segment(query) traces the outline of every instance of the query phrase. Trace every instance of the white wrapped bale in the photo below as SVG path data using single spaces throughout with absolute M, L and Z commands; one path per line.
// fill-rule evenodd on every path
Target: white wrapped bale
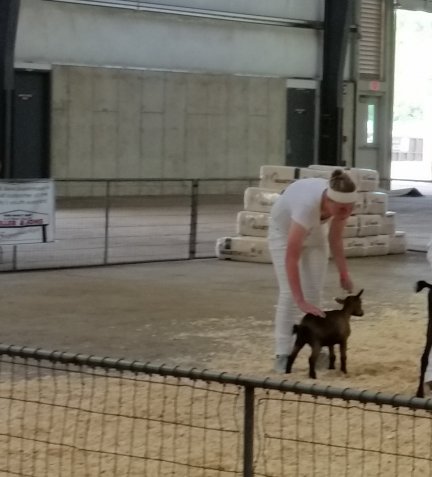
M 260 180 L 259 187 L 262 188 L 281 192 L 289 185 L 299 179 L 312 178 L 320 178 L 329 179 L 331 175 L 331 171 L 327 170 L 318 170 L 307 168 L 299 168 L 288 166 L 261 166 L 260 171 Z
M 375 235 L 377 236 L 364 237 L 365 243 L 365 255 L 370 256 L 387 255 L 389 252 L 389 235 Z
M 264 212 L 269 213 L 273 204 L 280 195 L 279 193 L 272 190 L 255 187 L 249 187 L 245 190 L 244 197 L 244 208 L 246 211 L 259 212 Z
M 265 263 L 271 263 L 271 257 L 269 252 L 267 239 L 260 237 L 250 237 L 243 236 L 239 237 L 223 237 L 218 239 L 216 243 L 216 256 L 220 259 L 239 261 Z
M 269 213 L 260 212 L 240 211 L 237 216 L 237 232 L 239 235 L 257 237 L 267 237 L 268 232 L 269 220 Z
M 396 213 L 392 211 L 387 211 L 385 215 L 382 216 L 382 225 L 381 229 L 380 234 L 388 235 L 390 236 L 395 235 L 396 230 L 395 217 Z
M 287 187 L 294 182 L 295 182 L 295 180 L 283 182 L 275 183 L 271 183 L 268 181 L 260 179 L 259 184 L 259 188 L 261 188 L 271 190 L 278 193 L 282 193 L 286 188 Z
M 356 185 L 358 191 L 361 192 L 376 191 L 379 185 L 379 175 L 377 171 L 372 169 L 355 168 L 351 168 L 339 166 L 317 165 L 310 165 L 309 168 L 313 169 L 330 171 L 330 175 L 333 170 L 337 169 L 341 169 L 349 175 L 352 179 Z
M 331 172 L 329 173 L 331 174 L 333 170 L 338 169 L 339 169 L 345 170 L 345 167 L 341 166 L 326 165 L 318 164 L 311 164 L 313 165 L 309 165 L 308 168 L 318 170 L 323 170 Z
M 357 195 L 357 200 L 355 204 L 354 205 L 352 213 L 353 215 L 357 215 L 364 214 L 365 212 L 365 208 L 364 193 L 360 192 Z
M 372 214 L 385 215 L 387 211 L 388 207 L 388 193 L 373 191 L 375 192 L 368 192 L 364 193 L 364 214 Z
M 260 188 L 272 190 L 279 192 L 285 189 L 288 185 L 292 183 L 299 178 L 299 168 L 288 166 L 279 166 L 265 165 L 260 167 Z
M 368 215 L 362 215 L 364 214 L 358 216 L 359 223 L 358 234 L 359 237 L 378 235 L 381 233 L 382 225 L 382 216 L 374 214 Z
M 360 257 L 365 256 L 365 238 L 361 237 L 353 237 L 349 238 L 343 238 L 344 253 L 346 257 Z
M 370 169 L 354 168 L 346 169 L 346 171 L 350 176 L 353 180 L 356 185 L 359 192 L 363 192 L 376 191 L 379 185 L 379 175 L 377 171 Z
M 291 184 L 296 181 L 295 180 L 283 182 L 275 183 L 271 183 L 268 181 L 260 179 L 259 184 L 259 188 L 269 189 L 275 191 L 273 192 L 281 193 Z
M 389 236 L 389 254 L 401 254 L 406 253 L 407 249 L 407 242 L 406 235 L 404 231 L 396 231 L 394 234 Z
M 328 180 L 331 176 L 331 172 L 330 170 L 326 170 L 307 168 L 301 168 L 299 173 L 299 177 L 300 179 L 311 178 L 323 178 Z
M 346 224 L 343 231 L 343 236 L 344 238 L 355 237 L 358 235 L 358 216 L 353 215 L 347 218 Z

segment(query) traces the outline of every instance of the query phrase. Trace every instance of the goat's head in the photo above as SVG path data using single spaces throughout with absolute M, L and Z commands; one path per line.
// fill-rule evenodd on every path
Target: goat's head
M 344 310 L 349 310 L 351 315 L 358 316 L 363 316 L 364 314 L 362 307 L 362 303 L 361 296 L 364 290 L 363 289 L 356 295 L 350 295 L 343 299 L 339 298 L 335 299 L 337 303 L 342 304 Z

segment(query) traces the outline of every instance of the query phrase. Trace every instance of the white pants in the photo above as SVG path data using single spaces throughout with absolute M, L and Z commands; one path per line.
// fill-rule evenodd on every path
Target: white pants
M 276 355 L 286 354 L 290 354 L 295 341 L 295 335 L 292 334 L 293 325 L 299 321 L 303 314 L 294 302 L 291 290 L 288 283 L 285 261 L 286 254 L 287 236 L 276 231 L 272 231 L 269 235 L 269 247 L 279 287 L 279 295 L 276 308 L 275 325 L 275 349 Z M 327 240 L 318 245 L 304 245 L 299 264 L 300 280 L 305 300 L 319 307 L 328 265 L 328 246 Z

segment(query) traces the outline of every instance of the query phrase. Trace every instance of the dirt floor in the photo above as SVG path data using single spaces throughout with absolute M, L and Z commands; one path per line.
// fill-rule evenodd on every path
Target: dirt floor
M 273 344 L 273 316 L 277 290 L 271 265 L 212 260 L 40 272 L 2 274 L 2 343 L 13 344 L 131 359 L 281 379 L 272 372 Z M 96 381 L 60 373 L 54 380 L 47 375 L 40 380 L 17 380 L 12 386 L 6 382 L 0 387 L 0 409 L 7 418 L 0 423 L 0 469 L 6 468 L 18 475 L 58 475 L 118 476 L 123 475 L 228 477 L 239 466 L 242 401 L 235 392 L 231 397 L 183 387 L 151 385 L 151 394 L 144 382 L 139 393 L 102 376 Z M 432 438 L 429 413 L 419 412 L 416 419 L 408 412 L 395 417 L 395 409 L 382 413 L 361 404 L 355 405 L 319 400 L 305 396 L 301 398 L 260 391 L 257 413 L 257 476 L 303 475 L 364 476 L 431 475 L 430 445 Z M 421 351 L 425 341 L 427 294 L 414 294 L 413 287 L 418 279 L 431 279 L 431 272 L 424 253 L 409 253 L 405 255 L 351 259 L 349 263 L 357 289 L 364 288 L 364 317 L 353 319 L 348 354 L 348 376 L 337 371 L 319 370 L 317 382 L 344 388 L 348 387 L 412 395 L 416 388 Z M 331 264 L 325 292 L 327 307 L 333 307 L 333 299 L 339 292 L 336 273 Z M 293 374 L 284 378 L 307 382 L 307 348 L 296 361 Z M 98 449 L 127 455 L 144 454 L 147 459 L 102 458 Z M 227 438 L 221 439 L 220 428 L 228 429 L 236 424 Z M 213 471 L 190 467 L 201 463 L 213 467 Z M 408 456 L 412 453 L 418 457 L 416 463 Z M 62 441 L 62 446 L 45 443 Z M 101 421 L 100 410 L 107 415 Z M 160 455 L 168 461 L 161 464 Z
M 8 273 L 2 275 L 3 327 L 2 342 L 6 343 L 163 363 L 254 375 L 271 375 L 273 352 L 273 316 L 277 290 L 271 265 L 212 260 L 191 261 L 57 271 Z M 319 371 L 318 382 L 409 394 L 414 391 L 418 373 L 418 361 L 425 340 L 427 293 L 414 294 L 413 287 L 417 279 L 430 278 L 431 272 L 424 253 L 407 253 L 406 255 L 350 259 L 350 267 L 357 289 L 364 288 L 365 317 L 353 319 L 348 355 L 348 376 L 342 376 L 339 371 Z M 333 308 L 333 297 L 340 293 L 335 272 L 331 264 L 325 292 L 325 305 Z M 308 350 L 304 349 L 294 367 L 293 379 L 306 378 Z

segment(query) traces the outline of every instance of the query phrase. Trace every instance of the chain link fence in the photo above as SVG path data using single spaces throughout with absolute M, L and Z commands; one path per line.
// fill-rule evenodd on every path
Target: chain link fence
M 153 262 L 215 257 L 216 240 L 221 237 L 237 235 L 237 214 L 244 209 L 244 193 L 247 188 L 259 186 L 259 180 L 251 178 L 232 179 L 157 179 L 89 180 L 56 180 L 55 242 L 35 244 L 3 245 L 0 249 L 0 271 L 6 271 L 61 268 Z M 389 208 L 397 213 L 396 221 L 398 229 L 407 231 L 408 246 L 410 250 L 425 251 L 430 237 L 428 216 L 431 210 L 431 182 L 392 181 L 400 187 L 416 186 L 428 196 L 418 198 L 390 195 Z
M 216 238 L 236 233 L 236 214 L 243 209 L 243 195 L 246 188 L 259 182 L 253 179 L 169 180 L 56 180 L 55 243 L 9 245 L 2 246 L 0 270 L 4 271 L 104 265 L 214 257 Z
M 432 400 L 296 382 L 259 379 L 213 372 L 62 352 L 4 345 L 0 346 L 0 407 L 3 417 L 0 421 L 0 474 L 30 477 L 49 476 L 185 476 L 231 477 L 344 476 L 432 476 Z

